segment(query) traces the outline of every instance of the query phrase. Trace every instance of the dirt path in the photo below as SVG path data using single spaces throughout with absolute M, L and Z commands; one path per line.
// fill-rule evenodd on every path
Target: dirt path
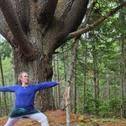
M 126 126 L 126 121 L 124 118 L 123 120 L 117 119 L 116 120 L 110 119 L 93 119 L 89 117 L 79 116 L 78 119 L 76 119 L 74 114 L 71 114 L 71 126 L 76 126 L 76 122 L 78 122 L 79 125 L 77 126 Z M 48 117 L 50 126 L 66 126 L 66 121 L 65 121 L 66 119 L 65 112 L 60 110 L 55 110 L 57 111 L 49 111 L 45 113 Z M 28 119 L 22 119 L 16 123 L 15 126 L 40 126 L 40 124 L 39 124 L 35 121 Z M 4 126 L 5 123 L 7 119 L 7 117 L 3 117 L 1 118 L 0 119 L 0 126 Z

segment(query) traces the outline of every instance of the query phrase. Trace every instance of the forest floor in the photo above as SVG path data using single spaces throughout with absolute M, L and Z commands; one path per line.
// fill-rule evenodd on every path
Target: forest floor
M 100 119 L 89 117 L 91 116 L 86 116 L 78 115 L 78 117 L 73 114 L 71 114 L 71 126 L 126 126 L 126 119 Z M 55 110 L 57 111 L 48 111 L 45 113 L 47 116 L 48 117 L 50 126 L 66 126 L 66 115 L 64 111 L 60 110 Z M 40 126 L 40 124 L 39 124 L 35 121 L 28 119 L 22 119 L 16 123 L 15 126 Z M 0 126 L 4 126 L 5 123 L 7 119 L 7 117 L 1 117 L 0 120 Z

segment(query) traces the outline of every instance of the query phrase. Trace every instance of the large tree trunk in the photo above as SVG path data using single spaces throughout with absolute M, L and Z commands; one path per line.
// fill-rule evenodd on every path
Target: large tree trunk
M 52 0 L 29 0 L 31 1 L 25 0 L 0 0 L 0 16 L 2 17 L 2 21 L 0 18 L 0 33 L 6 38 L 13 48 L 14 56 L 14 60 L 15 72 L 16 78 L 21 71 L 26 71 L 30 74 L 32 82 L 38 82 L 42 81 L 51 80 L 53 74 L 52 67 L 52 56 L 55 50 L 63 44 L 66 42 L 64 40 L 69 33 L 76 30 L 80 24 L 86 12 L 87 8 L 88 0 Z M 49 90 L 45 90 L 40 92 L 41 95 L 38 95 L 37 99 L 37 103 L 39 107 L 42 111 L 44 110 L 53 108 L 53 101 L 52 92 L 50 88 Z
M 41 57 L 41 55 L 35 60 L 31 62 L 28 62 L 28 63 L 20 59 L 16 52 L 14 52 L 14 61 L 15 71 L 16 79 L 18 75 L 21 71 L 25 71 L 29 73 L 31 82 L 33 83 L 37 83 L 43 81 L 51 80 L 53 74 L 52 69 L 51 63 L 52 59 L 52 58 L 47 56 Z M 37 102 L 36 104 L 38 108 L 39 106 L 39 109 L 43 111 L 45 110 L 54 108 L 54 106 L 52 94 L 52 89 L 45 89 L 47 90 L 40 91 L 37 96 L 36 99 L 37 97 L 36 101 Z
M 50 38 L 49 36 L 51 36 L 51 32 L 48 33 L 48 37 L 45 37 L 43 34 L 44 28 L 45 27 L 41 28 L 41 24 L 39 24 L 36 15 L 35 15 L 37 7 L 36 9 L 36 7 L 37 5 L 33 2 L 28 3 L 30 4 L 31 8 L 29 14 L 30 12 L 30 19 L 29 24 L 28 31 L 29 30 L 27 34 L 28 42 L 29 40 L 37 51 L 37 56 L 34 60 L 28 61 L 27 62 L 28 57 L 25 61 L 25 58 L 22 56 L 21 55 L 18 50 L 15 49 L 14 52 L 14 62 L 16 79 L 18 75 L 21 71 L 27 71 L 29 74 L 31 78 L 32 83 L 37 83 L 43 81 L 51 80 L 52 78 L 53 73 L 52 68 L 52 54 L 48 55 L 47 53 L 48 47 L 46 47 L 46 42 L 48 42 Z M 52 89 L 47 89 L 43 91 L 41 91 L 37 94 L 36 101 L 36 105 L 41 111 L 45 111 L 45 110 L 54 108 L 54 106 L 52 94 Z M 26 33 L 27 31 L 27 30 L 25 31 Z M 21 21 L 21 18 L 20 19 Z

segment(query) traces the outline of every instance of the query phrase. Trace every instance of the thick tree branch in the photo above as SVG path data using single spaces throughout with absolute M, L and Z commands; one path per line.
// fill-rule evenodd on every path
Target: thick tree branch
M 57 4 L 58 0 L 39 0 L 34 2 L 37 2 L 37 11 L 38 15 L 37 13 L 38 17 L 38 22 L 43 25 L 48 24 L 46 23 L 50 24 L 51 23 L 54 16 L 55 11 Z
M 12 42 L 13 38 L 12 34 L 8 32 L 2 31 L 0 28 L 0 34 L 9 42 L 12 47 L 15 47 L 14 43 Z
M 30 15 L 30 9 L 29 0 L 16 0 L 15 3 L 14 3 L 17 14 L 22 27 L 24 33 L 25 31 L 26 35 L 29 31 L 29 27 Z
M 12 47 L 14 47 L 14 43 L 12 42 L 13 38 L 13 37 L 12 33 L 11 33 L 9 28 L 2 13 L 0 9 L 0 34 L 10 43 Z
M 35 51 L 34 51 L 32 46 L 28 40 L 22 29 L 21 25 L 14 9 L 10 0 L 0 0 L 0 5 L 1 11 L 2 11 L 8 25 L 11 31 L 14 36 L 15 42 L 19 48 L 21 53 L 25 56 L 23 57 L 26 57 L 30 59 L 34 57 L 35 55 Z
M 74 1 L 71 8 L 69 12 L 65 18 L 64 20 L 64 24 L 61 26 L 60 31 L 59 30 L 56 36 L 55 34 L 56 38 L 55 36 L 53 44 L 51 41 L 49 44 L 50 46 L 48 52 L 50 53 L 54 52 L 55 48 L 56 49 L 66 41 L 63 41 L 69 33 L 76 30 L 81 23 L 86 12 L 87 8 L 87 7 L 89 0 L 74 0 Z
M 66 6 L 62 15 L 61 14 L 61 19 L 59 19 L 63 21 L 64 20 L 71 9 L 72 5 L 74 1 L 75 0 L 68 0 L 66 4 Z
M 78 27 L 81 23 L 86 12 L 87 8 L 87 7 L 89 0 L 74 0 L 73 4 L 72 5 L 71 9 L 67 15 L 64 21 L 64 27 L 63 32 L 68 32 L 68 33 L 72 31 L 73 31 L 78 28 Z
M 118 10 L 124 7 L 126 7 L 126 2 L 123 3 L 117 7 L 113 9 L 108 13 L 104 16 L 99 19 L 92 24 L 88 25 L 84 28 L 80 29 L 77 31 L 71 33 L 67 36 L 66 40 L 76 37 L 80 36 L 82 34 L 92 30 L 93 29 L 99 25 L 105 20 L 109 18 L 109 17 L 114 15 Z

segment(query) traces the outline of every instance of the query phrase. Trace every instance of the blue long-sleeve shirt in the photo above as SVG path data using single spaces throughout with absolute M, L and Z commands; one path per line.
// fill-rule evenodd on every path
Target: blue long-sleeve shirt
M 44 83 L 34 84 L 29 84 L 28 86 L 24 87 L 20 85 L 9 86 L 1 87 L 0 86 L 0 91 L 5 92 L 14 92 L 16 97 L 15 102 L 15 108 L 24 108 L 33 109 L 34 107 L 34 101 L 36 92 L 40 90 L 52 87 L 57 85 L 59 83 L 55 82 L 42 82 Z

